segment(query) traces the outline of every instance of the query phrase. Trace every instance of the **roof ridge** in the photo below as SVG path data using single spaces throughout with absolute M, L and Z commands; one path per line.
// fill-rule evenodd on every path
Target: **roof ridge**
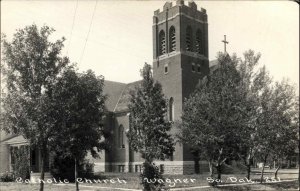
M 117 83 L 125 85 L 128 85 L 126 83 L 114 81 L 108 80 L 104 80 L 104 82 L 110 82 Z
M 114 113 L 116 109 L 122 96 L 124 91 L 128 85 L 129 84 L 126 84 L 123 89 L 121 93 L 115 106 L 113 110 Z

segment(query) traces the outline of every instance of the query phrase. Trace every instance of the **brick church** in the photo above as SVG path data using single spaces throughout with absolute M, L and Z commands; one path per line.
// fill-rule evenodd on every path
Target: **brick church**
M 182 108 L 184 99 L 192 93 L 200 79 L 209 73 L 208 46 L 208 26 L 206 10 L 197 8 L 197 5 L 193 2 L 189 2 L 186 6 L 183 0 L 178 0 L 173 4 L 169 2 L 164 3 L 163 10 L 159 10 L 154 11 L 152 30 L 153 32 L 153 75 L 154 79 L 161 83 L 164 95 L 168 100 L 168 119 L 172 121 L 181 119 Z M 126 132 L 130 128 L 129 119 L 130 114 L 127 106 L 130 98 L 129 92 L 142 81 L 133 82 L 128 84 L 110 81 L 105 81 L 104 93 L 108 96 L 106 104 L 107 114 L 105 122 L 105 128 L 109 131 L 112 136 L 110 137 L 111 147 L 110 151 L 104 151 L 100 154 L 101 158 L 97 160 L 88 155 L 89 161 L 95 163 L 94 172 L 140 172 L 143 161 L 140 154 L 131 150 L 127 141 Z M 194 159 L 188 147 L 177 143 L 173 155 L 170 160 L 154 162 L 166 173 L 177 174 L 194 173 Z M 13 162 L 10 155 L 10 151 L 12 147 L 18 147 L 28 144 L 26 140 L 21 136 L 11 135 L 4 135 L 1 132 L 0 149 L 1 154 L 0 161 L 1 165 L 0 172 L 12 171 Z M 39 173 L 39 151 L 31 151 L 30 160 L 30 165 L 33 172 Z M 208 171 L 207 163 L 200 161 L 200 172 Z M 174 135 L 176 131 L 174 126 L 171 131 Z
M 190 2 L 186 6 L 182 0 L 178 0 L 174 6 L 171 2 L 164 3 L 163 10 L 159 10 L 154 11 L 152 30 L 153 34 L 153 75 L 154 79 L 161 83 L 164 95 L 168 100 L 168 119 L 171 121 L 180 120 L 184 98 L 188 97 L 192 93 L 200 79 L 204 77 L 209 71 L 208 48 L 208 27 L 206 10 L 202 8 L 199 10 L 194 2 Z M 113 146 L 109 152 L 103 153 L 101 160 L 94 160 L 95 164 L 95 171 L 99 171 L 120 172 L 139 172 L 143 161 L 139 154 L 131 150 L 127 142 L 126 131 L 130 128 L 129 121 L 129 111 L 127 106 L 129 102 L 130 97 L 129 93 L 140 81 L 125 84 L 106 80 L 104 92 L 108 94 L 107 109 L 109 113 L 106 126 L 113 136 L 111 140 Z M 170 160 L 154 162 L 166 173 L 179 174 L 194 173 L 194 160 L 189 148 L 184 145 L 176 144 L 174 153 Z M 200 165 L 200 171 L 208 170 L 206 164 Z M 171 133 L 176 133 L 175 126 Z

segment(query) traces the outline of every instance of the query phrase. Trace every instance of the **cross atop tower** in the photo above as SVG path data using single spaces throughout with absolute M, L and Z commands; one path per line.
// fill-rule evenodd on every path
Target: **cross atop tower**
M 227 41 L 226 40 L 226 35 L 224 35 L 224 40 L 222 41 L 224 44 L 224 51 L 226 54 L 226 44 L 230 43 Z

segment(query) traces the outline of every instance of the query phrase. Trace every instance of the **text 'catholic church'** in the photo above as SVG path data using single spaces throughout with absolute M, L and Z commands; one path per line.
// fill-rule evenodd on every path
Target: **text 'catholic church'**
M 208 46 L 208 26 L 206 10 L 202 8 L 197 10 L 197 5 L 193 2 L 189 2 L 186 6 L 183 0 L 177 0 L 175 6 L 170 2 L 166 2 L 162 11 L 158 10 L 154 12 L 152 29 L 153 33 L 153 75 L 154 79 L 161 83 L 164 95 L 168 100 L 168 117 L 170 121 L 180 120 L 181 116 L 184 99 L 192 93 L 200 79 L 209 73 Z M 143 161 L 139 153 L 134 152 L 129 146 L 126 135 L 126 131 L 130 128 L 129 119 L 130 114 L 127 106 L 130 98 L 129 92 L 142 82 L 140 81 L 127 84 L 109 81 L 105 81 L 104 93 L 108 95 L 106 106 L 108 113 L 106 117 L 105 126 L 112 136 L 110 137 L 111 149 L 101 153 L 101 158 L 97 160 L 88 155 L 89 161 L 95 163 L 94 172 L 140 172 Z M 177 174 L 185 174 L 194 172 L 194 158 L 189 148 L 186 145 L 176 144 L 173 156 L 168 160 L 155 162 L 164 173 Z M 26 140 L 21 136 L 11 135 L 1 136 L 0 145 L 1 156 L 0 159 L 1 167 L 0 172 L 12 171 L 11 148 L 28 144 Z M 39 151 L 31 151 L 30 160 L 30 165 L 33 172 L 39 172 Z M 200 161 L 200 172 L 208 171 L 208 164 Z M 176 129 L 172 128 L 172 134 L 176 134 Z

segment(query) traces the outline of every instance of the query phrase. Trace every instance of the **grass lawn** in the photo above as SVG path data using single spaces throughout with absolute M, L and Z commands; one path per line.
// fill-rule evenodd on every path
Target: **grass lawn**
M 249 190 L 284 190 L 282 189 L 291 190 L 298 190 L 298 181 L 288 182 L 279 182 L 271 184 L 263 183 L 265 184 L 251 184 L 235 186 L 229 186 L 235 184 L 244 184 L 243 182 L 239 182 L 240 178 L 246 182 L 245 177 L 246 174 L 222 175 L 222 185 L 227 184 L 225 187 L 208 187 L 209 185 L 207 178 L 209 177 L 208 174 L 201 174 L 199 175 L 164 175 L 166 188 L 174 189 L 177 191 L 181 190 L 190 191 L 200 190 L 217 191 L 235 191 L 242 190 L 240 191 Z M 107 180 L 106 183 L 80 183 L 80 190 L 109 191 L 119 190 L 123 189 L 124 190 L 129 189 L 138 190 L 142 188 L 139 182 L 139 174 L 131 173 L 104 173 L 106 174 L 102 177 Z M 12 182 L 8 183 L 4 183 L 0 182 L 0 190 L 3 191 L 28 191 L 26 190 L 39 191 L 39 184 L 29 184 Z M 49 184 L 45 183 L 45 191 L 51 190 L 52 191 L 59 191 L 64 190 L 68 191 L 75 190 L 74 183 L 64 184 L 66 185 Z M 298 174 L 294 172 L 279 171 L 279 176 L 281 180 L 285 180 L 298 179 Z M 255 181 L 259 180 L 260 175 L 254 171 L 251 175 L 251 180 Z M 268 172 L 263 176 L 271 178 L 273 176 L 273 172 Z M 126 183 L 117 181 L 118 177 L 121 181 L 122 180 L 126 181 Z M 110 182 L 110 180 L 114 180 L 116 182 Z M 193 189 L 191 187 L 197 187 Z

